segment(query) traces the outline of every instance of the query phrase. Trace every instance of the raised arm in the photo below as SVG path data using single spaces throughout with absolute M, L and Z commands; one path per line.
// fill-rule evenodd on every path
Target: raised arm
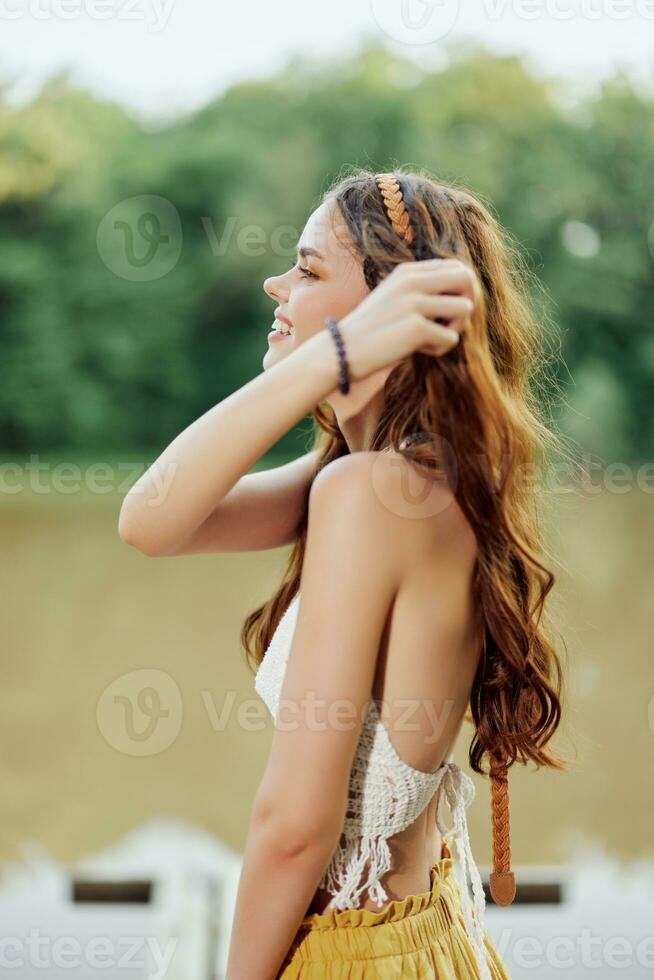
M 319 455 L 319 450 L 313 450 L 283 465 L 243 476 L 188 539 L 168 554 L 179 555 L 206 552 L 256 551 L 290 544 L 295 538 L 298 526 L 304 514 Z
M 326 330 L 309 338 L 286 358 L 260 374 L 207 411 L 182 431 L 134 484 L 123 500 L 119 520 L 119 533 L 122 540 L 151 557 L 210 550 L 245 550 L 276 546 L 289 540 L 303 495 L 308 486 L 315 457 L 310 454 L 284 467 L 250 475 L 249 470 L 280 438 L 333 390 L 338 382 L 338 362 L 331 338 Z M 265 526 L 276 504 L 281 507 L 271 526 Z M 270 492 L 264 513 L 259 507 Z
M 226 499 L 234 487 L 284 434 L 338 386 L 338 360 L 330 333 L 324 327 L 295 348 L 289 355 L 218 403 L 183 430 L 135 483 L 123 501 L 119 521 L 120 538 L 150 556 L 165 556 L 196 550 L 235 550 L 271 546 L 286 541 L 294 521 L 294 503 L 289 504 L 286 517 L 273 529 L 262 528 L 265 521 L 259 520 L 259 532 L 247 528 L 247 514 L 265 490 L 291 480 L 291 501 L 301 498 L 307 483 L 307 470 L 301 464 L 283 474 L 259 478 L 254 474 Z M 351 382 L 359 380 L 419 350 L 439 357 L 454 347 L 473 307 L 474 273 L 458 259 L 430 259 L 400 264 L 339 322 L 347 351 Z M 449 328 L 433 321 L 443 317 L 449 320 Z M 227 515 L 239 517 L 231 527 Z

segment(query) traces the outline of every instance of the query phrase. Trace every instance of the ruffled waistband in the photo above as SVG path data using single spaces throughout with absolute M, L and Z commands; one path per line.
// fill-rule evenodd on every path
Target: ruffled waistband
M 300 930 L 318 930 L 350 927 L 355 926 L 374 926 L 401 920 L 417 914 L 437 902 L 443 883 L 450 874 L 453 862 L 451 849 L 446 838 L 442 836 L 441 858 L 433 864 L 430 870 L 431 887 L 429 891 L 408 895 L 402 899 L 393 899 L 377 911 L 370 909 L 328 909 L 321 913 L 311 913 L 303 918 Z

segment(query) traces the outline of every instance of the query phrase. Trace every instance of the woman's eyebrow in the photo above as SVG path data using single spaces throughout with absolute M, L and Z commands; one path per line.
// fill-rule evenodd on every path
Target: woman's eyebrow
M 309 255 L 312 255 L 324 261 L 324 258 L 319 251 L 311 247 L 303 246 L 297 249 L 298 255 L 304 258 Z

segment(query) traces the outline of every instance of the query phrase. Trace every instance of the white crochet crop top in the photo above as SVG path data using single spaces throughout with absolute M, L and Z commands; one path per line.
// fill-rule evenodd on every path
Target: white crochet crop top
M 341 909 L 354 907 L 364 891 L 381 907 L 389 898 L 379 879 L 391 868 L 391 854 L 387 839 L 411 825 L 442 785 L 444 791 L 438 801 L 436 820 L 441 833 L 457 845 L 462 873 L 459 883 L 465 926 L 478 964 L 480 980 L 491 980 L 483 939 L 484 934 L 485 897 L 480 875 L 472 855 L 465 811 L 475 795 L 474 782 L 449 758 L 434 772 L 428 773 L 411 767 L 399 757 L 382 722 L 375 701 L 371 698 L 351 769 L 348 806 L 342 834 L 343 841 L 337 846 L 319 884 L 333 896 L 327 907 Z M 276 628 L 255 677 L 255 687 L 276 722 L 281 691 L 296 623 L 300 596 L 299 591 L 287 607 Z M 444 826 L 438 814 L 444 793 L 454 821 L 451 828 Z M 472 883 L 474 918 L 468 890 L 468 872 Z M 365 878 L 361 881 L 368 861 L 369 869 Z

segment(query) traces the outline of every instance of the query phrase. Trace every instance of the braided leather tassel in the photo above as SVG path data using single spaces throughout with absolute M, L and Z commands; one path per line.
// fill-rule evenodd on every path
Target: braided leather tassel
M 408 213 L 405 206 L 398 180 L 393 173 L 385 173 L 374 176 L 382 195 L 385 206 L 392 225 L 397 234 L 409 245 L 413 242 L 413 233 Z
M 489 885 L 492 898 L 495 903 L 502 906 L 507 906 L 513 901 L 516 891 L 515 875 L 511 870 L 510 828 L 508 786 L 508 768 L 493 761 L 490 770 L 493 859 L 493 870 L 489 877 Z

